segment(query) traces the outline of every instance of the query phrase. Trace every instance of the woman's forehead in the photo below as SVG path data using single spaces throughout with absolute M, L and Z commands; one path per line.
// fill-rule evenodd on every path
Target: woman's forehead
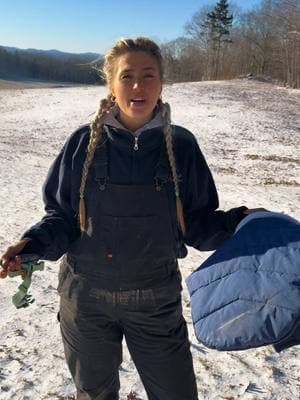
M 154 56 L 142 51 L 136 52 L 129 52 L 122 55 L 117 58 L 116 63 L 116 68 L 117 72 L 122 72 L 126 71 L 127 72 L 137 70 L 135 69 L 142 70 L 158 70 L 158 63 Z

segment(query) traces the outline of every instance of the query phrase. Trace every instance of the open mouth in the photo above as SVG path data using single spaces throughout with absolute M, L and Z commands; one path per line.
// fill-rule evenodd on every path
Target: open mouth
M 131 103 L 136 104 L 141 104 L 145 103 L 146 100 L 142 98 L 133 98 L 135 99 L 131 99 Z

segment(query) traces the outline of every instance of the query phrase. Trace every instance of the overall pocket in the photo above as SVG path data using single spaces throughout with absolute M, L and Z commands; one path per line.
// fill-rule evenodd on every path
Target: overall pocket
M 68 262 L 67 255 L 64 255 L 61 261 L 60 265 L 60 269 L 58 275 L 58 283 L 57 290 L 59 295 L 64 297 L 66 298 L 70 298 L 71 296 L 72 289 L 78 285 L 79 284 L 75 282 L 78 280 L 74 274 L 74 270 L 72 265 Z
M 59 271 L 58 276 L 58 283 L 57 290 L 60 295 L 63 292 L 66 279 L 67 279 L 69 272 L 69 266 L 67 263 L 66 259 L 66 255 L 64 255 L 60 263 Z

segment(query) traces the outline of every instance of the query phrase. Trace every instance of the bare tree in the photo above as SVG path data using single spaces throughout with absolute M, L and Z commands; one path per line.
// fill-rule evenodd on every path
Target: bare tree
M 284 67 L 285 79 L 288 85 L 292 87 L 300 87 L 300 2 L 296 0 L 276 0 L 276 12 L 277 26 L 281 26 L 279 34 L 279 39 L 281 46 L 282 63 Z
M 205 66 L 204 67 L 205 56 L 201 48 L 192 40 L 185 37 L 180 37 L 174 40 L 161 45 L 161 48 L 164 60 L 164 67 L 167 81 L 198 81 L 203 79 Z

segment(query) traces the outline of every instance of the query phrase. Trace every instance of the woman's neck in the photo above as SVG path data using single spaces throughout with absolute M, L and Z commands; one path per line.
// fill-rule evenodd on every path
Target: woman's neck
M 133 119 L 126 117 L 127 116 L 123 114 L 122 115 L 121 110 L 115 117 L 125 128 L 132 132 L 134 132 L 148 123 L 153 117 L 153 111 L 147 118 L 139 119 Z

